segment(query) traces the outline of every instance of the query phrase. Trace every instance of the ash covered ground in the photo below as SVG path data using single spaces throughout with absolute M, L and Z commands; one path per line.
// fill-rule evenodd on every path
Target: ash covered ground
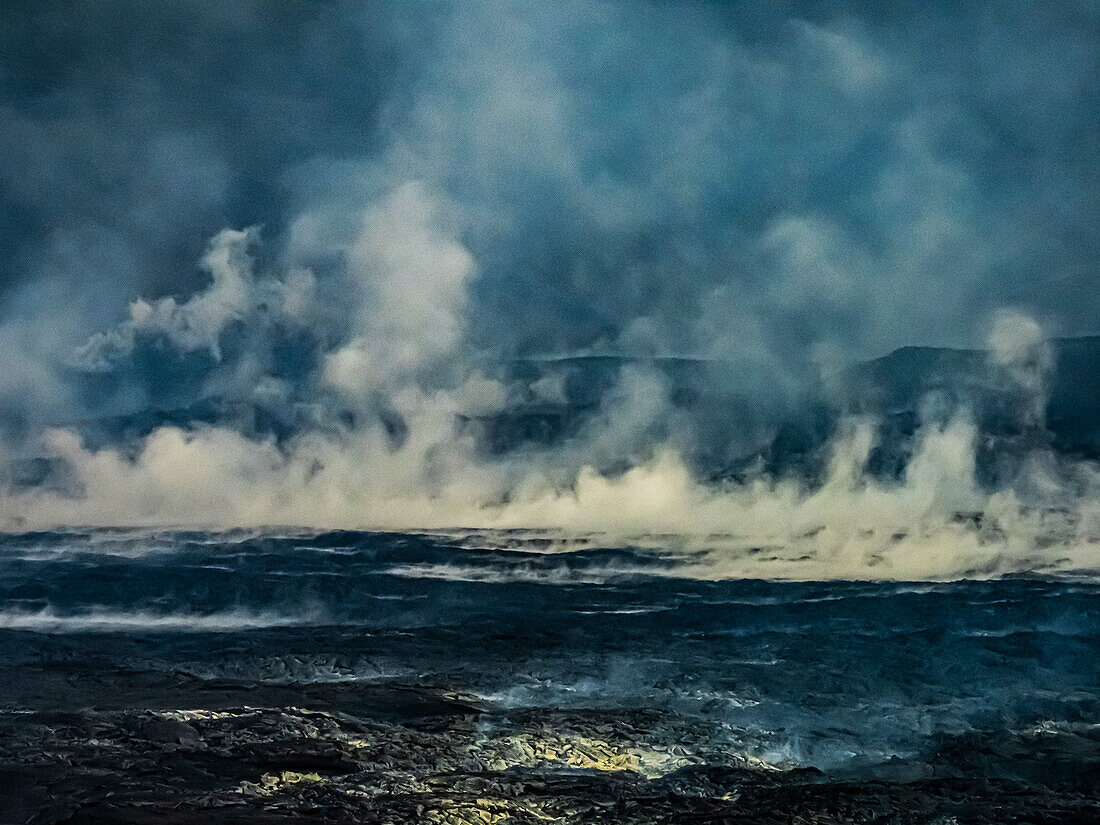
M 492 534 L 66 532 L 7 535 L 0 558 L 0 657 L 0 823 L 215 822 L 512 822 L 979 823 L 1100 822 L 1100 587 L 1090 575 L 1022 576 L 948 583 L 712 581 L 694 576 L 688 551 L 602 546 L 597 537 L 554 538 L 526 532 Z

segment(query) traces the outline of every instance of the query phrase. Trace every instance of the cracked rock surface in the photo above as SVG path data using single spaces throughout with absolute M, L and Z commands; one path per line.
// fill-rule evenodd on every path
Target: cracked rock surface
M 316 537 L 133 536 L 24 537 L 0 557 L 0 662 L 0 823 L 744 823 L 825 824 L 1100 823 L 1100 587 L 1087 581 L 1010 580 L 948 584 L 715 582 L 671 578 L 661 558 L 620 550 L 549 553 L 523 544 L 491 552 L 435 537 L 332 534 Z
M 1100 800 L 1095 794 L 1100 733 L 1093 729 L 1058 744 L 1083 760 L 1056 788 L 970 774 L 959 764 L 925 776 L 837 780 L 811 768 L 779 770 L 752 763 L 708 740 L 707 731 L 674 732 L 666 720 L 645 714 L 530 712 L 508 715 L 482 711 L 434 691 L 403 689 L 393 703 L 384 690 L 374 697 L 386 710 L 371 713 L 372 696 L 353 699 L 354 715 L 335 708 L 349 703 L 340 691 L 314 695 L 314 708 L 237 705 L 232 699 L 268 699 L 263 688 L 241 688 L 238 694 L 223 685 L 204 706 L 179 709 L 115 708 L 98 710 L 7 713 L 0 720 L 0 781 L 5 789 L 4 821 L 41 823 L 206 822 L 294 822 L 307 818 L 335 822 L 535 823 L 540 822 L 787 822 L 791 823 L 1100 822 Z M 185 697 L 202 699 L 202 686 Z

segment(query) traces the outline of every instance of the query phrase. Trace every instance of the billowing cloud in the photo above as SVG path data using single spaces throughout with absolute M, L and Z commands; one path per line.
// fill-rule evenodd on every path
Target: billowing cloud
M 464 339 L 468 283 L 474 275 L 474 262 L 468 250 L 445 227 L 444 209 L 422 185 L 412 181 L 400 187 L 366 212 L 360 234 L 349 251 L 348 267 L 353 289 L 351 298 L 356 304 L 352 318 L 353 339 L 326 357 L 323 380 L 352 398 L 362 397 L 381 387 L 408 380 L 448 359 Z
M 254 231 L 223 230 L 213 239 L 201 266 L 212 277 L 209 286 L 182 303 L 169 296 L 152 301 L 138 299 L 130 305 L 129 318 L 115 329 L 94 335 L 88 342 L 77 349 L 72 360 L 76 367 L 92 371 L 108 370 L 118 358 L 127 356 L 133 351 L 136 336 L 162 336 L 184 352 L 206 349 L 215 360 L 221 360 L 220 338 L 231 322 L 244 322 L 260 304 L 251 270 L 253 265 L 246 250 Z
M 882 536 L 933 534 L 973 545 L 966 564 L 1004 569 L 1032 552 L 952 520 L 962 510 L 985 509 L 1026 524 L 1024 497 L 1071 498 L 1070 512 L 1084 514 L 1093 476 L 1047 450 L 1045 411 L 1056 361 L 1048 335 L 1093 333 L 1100 297 L 1090 281 L 1098 236 L 1096 10 L 1011 5 L 998 14 L 943 3 L 884 10 L 803 2 L 764 6 L 576 0 L 552 5 L 508 2 L 189 6 L 180 10 L 119 0 L 90 11 L 17 2 L 0 41 L 0 146 L 11 161 L 0 170 L 0 339 L 0 411 L 12 461 L 40 461 L 57 470 L 44 488 L 13 480 L 3 512 L 14 522 L 321 523 L 386 526 L 471 523 L 708 532 L 768 530 L 766 514 L 804 531 L 775 539 L 786 548 L 820 534 L 812 554 L 845 571 L 867 565 L 930 575 L 955 563 L 906 561 Z M 912 343 L 990 349 L 958 356 L 969 373 L 912 381 L 930 400 L 870 411 L 847 397 L 851 365 Z M 784 479 L 773 450 L 782 441 L 812 470 Z M 990 448 L 987 395 L 1004 421 Z M 846 426 L 848 408 L 884 421 Z

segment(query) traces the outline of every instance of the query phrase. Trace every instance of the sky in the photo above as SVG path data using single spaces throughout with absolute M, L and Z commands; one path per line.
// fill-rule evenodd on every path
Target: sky
M 748 446 L 822 375 L 906 345 L 984 347 L 1011 316 L 1062 337 L 1100 333 L 1095 269 L 1100 235 L 1100 7 L 1091 2 L 1028 3 L 678 2 L 567 0 L 560 2 L 120 2 L 53 4 L 6 2 L 0 37 L 0 406 L 11 451 L 52 426 L 226 399 L 290 418 L 296 433 L 331 434 L 380 419 L 401 448 L 417 415 L 442 420 L 497 411 L 518 393 L 553 399 L 555 386 L 504 386 L 487 366 L 522 357 L 599 352 L 712 359 L 715 380 L 754 402 L 740 423 Z M 660 375 L 625 374 L 601 434 L 564 462 L 576 471 L 592 454 L 637 463 L 643 433 L 673 431 Z

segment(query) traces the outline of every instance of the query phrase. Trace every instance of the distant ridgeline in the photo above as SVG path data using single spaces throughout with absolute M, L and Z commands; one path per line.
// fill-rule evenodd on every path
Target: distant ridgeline
M 715 480 L 742 478 L 760 472 L 775 476 L 798 475 L 812 479 L 824 471 L 829 442 L 841 420 L 852 415 L 872 416 L 880 422 L 880 438 L 870 457 L 868 471 L 878 477 L 896 477 L 902 473 L 914 448 L 914 436 L 922 423 L 941 424 L 958 415 L 968 415 L 979 429 L 978 476 L 988 481 L 1001 465 L 1041 446 L 1073 458 L 1100 459 L 1100 336 L 1049 341 L 1050 364 L 1035 366 L 1039 386 L 1020 384 L 1006 368 L 997 366 L 986 351 L 923 347 L 903 347 L 884 357 L 861 363 L 834 377 L 829 393 L 818 386 L 784 406 L 773 402 L 764 410 L 739 388 L 743 384 L 719 362 L 686 358 L 642 358 L 606 355 L 519 360 L 509 365 L 510 376 L 530 385 L 539 380 L 560 388 L 558 399 L 534 399 L 496 414 L 465 422 L 479 432 L 488 451 L 495 453 L 550 446 L 583 437 L 593 418 L 608 410 L 624 368 L 659 373 L 674 411 L 695 429 L 695 439 L 672 442 L 690 444 L 696 469 Z M 764 436 L 753 446 L 750 440 L 754 430 Z
M 1040 447 L 1071 458 L 1100 459 L 1100 336 L 1049 341 L 1050 364 L 1035 366 L 1039 386 L 1021 384 L 1006 368 L 996 365 L 986 351 L 908 346 L 835 375 L 829 392 L 818 386 L 784 405 L 772 401 L 765 410 L 739 388 L 743 384 L 718 362 L 686 358 L 641 358 L 605 355 L 520 360 L 510 364 L 510 376 L 529 384 L 541 380 L 561 388 L 558 399 L 534 399 L 497 414 L 465 422 L 478 430 L 488 451 L 495 453 L 550 446 L 583 436 L 592 419 L 607 409 L 625 367 L 662 375 L 673 412 L 694 429 L 694 439 L 672 440 L 678 444 L 687 443 L 697 470 L 714 480 L 741 479 L 761 472 L 776 477 L 796 475 L 811 480 L 823 473 L 830 440 L 842 420 L 853 415 L 871 416 L 880 422 L 879 439 L 869 458 L 867 471 L 880 479 L 901 475 L 915 446 L 913 438 L 922 424 L 941 424 L 958 414 L 970 417 L 978 428 L 977 470 L 980 480 L 989 482 L 1021 456 Z
M 883 423 L 880 446 L 872 456 L 872 472 L 897 475 L 904 467 L 914 432 L 922 421 L 934 422 L 965 409 L 971 414 L 980 434 L 977 457 L 979 477 L 995 474 L 998 464 L 1042 446 L 1066 457 L 1100 459 L 1100 336 L 1050 340 L 1048 365 L 1031 365 L 1037 385 L 1017 382 L 1008 369 L 996 365 L 985 351 L 919 347 L 907 347 L 853 368 L 847 385 L 849 410 L 880 416 Z
M 954 416 L 968 415 L 979 431 L 975 466 L 980 481 L 990 483 L 1030 451 L 1044 448 L 1071 459 L 1100 460 L 1100 336 L 1050 340 L 1048 365 L 1033 365 L 1035 384 L 1018 382 L 1009 369 L 997 365 L 986 351 L 925 347 L 904 347 L 880 358 L 853 366 L 841 376 L 834 402 L 817 406 L 817 414 L 782 424 L 771 442 L 756 456 L 768 474 L 819 474 L 827 457 L 824 448 L 841 415 L 870 415 L 880 422 L 879 439 L 869 458 L 867 471 L 878 478 L 900 476 L 915 448 L 914 437 L 921 425 L 943 423 Z M 743 462 L 734 471 L 748 467 Z
M 458 416 L 458 431 L 474 436 L 487 458 L 575 447 L 582 454 L 595 435 L 649 401 L 657 411 L 634 435 L 624 454 L 592 458 L 601 471 L 616 473 L 645 457 L 647 447 L 668 442 L 685 455 L 701 476 L 719 482 L 761 475 L 820 479 L 829 458 L 829 444 L 841 422 L 856 414 L 879 421 L 879 436 L 866 470 L 882 480 L 903 474 L 922 424 L 941 424 L 959 415 L 968 415 L 978 428 L 977 469 L 979 480 L 990 484 L 1026 454 L 1040 447 L 1070 458 L 1100 459 L 1100 336 L 1049 340 L 1049 364 L 1034 366 L 1033 382 L 1022 382 L 983 351 L 909 346 L 835 374 L 822 386 L 782 393 L 746 389 L 749 383 L 727 362 L 684 357 L 641 357 L 615 354 L 530 357 L 482 366 L 483 371 L 513 387 L 508 405 L 501 411 L 479 416 Z M 305 427 L 333 429 L 381 426 L 396 449 L 404 440 L 409 424 L 383 405 L 370 413 L 348 412 L 318 416 L 307 405 L 266 408 L 213 398 L 178 407 L 74 422 L 90 447 L 137 441 L 159 426 L 229 425 L 248 435 L 285 441 Z M 36 484 L 50 475 L 49 461 L 31 458 L 15 474 L 22 484 Z

